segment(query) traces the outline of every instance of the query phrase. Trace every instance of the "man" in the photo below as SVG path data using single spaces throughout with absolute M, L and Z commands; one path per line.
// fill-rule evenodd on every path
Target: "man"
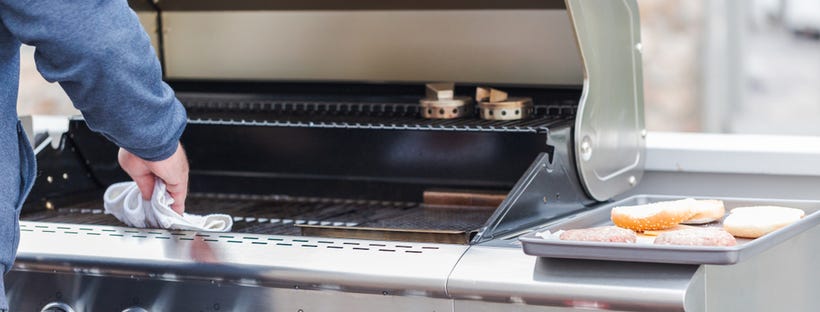
M 145 199 L 150 198 L 155 178 L 163 179 L 175 201 L 173 209 L 182 214 L 187 191 L 188 163 L 179 141 L 187 120 L 185 111 L 168 85 L 161 81 L 161 67 L 147 36 L 125 0 L 84 0 L 74 1 L 52 0 L 0 0 L 0 266 L 7 273 L 12 266 L 19 240 L 19 215 L 21 206 L 33 183 L 35 172 L 35 159 L 17 119 L 16 107 L 19 73 L 19 51 L 21 43 L 34 46 L 37 68 L 48 81 L 59 82 L 77 108 L 82 112 L 89 127 L 105 136 L 120 147 L 119 160 L 122 167 L 137 183 Z M 9 309 L 4 294 L 0 299 L 0 312 Z M 0 292 L 6 293 L 1 282 Z

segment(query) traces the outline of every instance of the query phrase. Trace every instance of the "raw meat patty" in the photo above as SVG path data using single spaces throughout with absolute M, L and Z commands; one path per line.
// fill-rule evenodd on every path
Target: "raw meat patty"
M 696 228 L 692 229 L 687 229 L 672 231 L 660 234 L 654 241 L 654 244 L 665 245 L 707 246 L 732 246 L 736 245 L 736 239 L 729 233 L 721 229 L 709 228 Z
M 576 229 L 564 231 L 559 237 L 561 240 L 584 241 L 607 242 L 632 243 L 636 242 L 636 234 L 632 230 L 621 228 L 614 226 L 605 226 L 603 227 L 599 227 L 583 229 Z

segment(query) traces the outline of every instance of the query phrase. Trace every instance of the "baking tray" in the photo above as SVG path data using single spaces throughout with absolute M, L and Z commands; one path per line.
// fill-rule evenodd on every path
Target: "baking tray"
M 820 201 L 774 200 L 738 198 L 703 197 L 690 197 L 698 199 L 719 199 L 724 201 L 727 212 L 736 207 L 758 205 L 774 205 L 802 209 L 807 213 L 801 220 L 757 239 L 747 239 L 737 238 L 737 245 L 730 247 L 658 245 L 639 243 L 632 244 L 572 241 L 564 241 L 556 239 L 545 239 L 535 235 L 546 230 L 555 231 L 611 225 L 610 210 L 618 206 L 636 205 L 662 201 L 683 199 L 688 197 L 643 195 L 637 195 L 616 202 L 608 203 L 589 211 L 578 214 L 519 237 L 526 254 L 541 257 L 663 263 L 686 264 L 734 264 L 783 243 L 791 238 L 820 224 Z M 716 222 L 703 226 L 722 227 L 721 223 Z

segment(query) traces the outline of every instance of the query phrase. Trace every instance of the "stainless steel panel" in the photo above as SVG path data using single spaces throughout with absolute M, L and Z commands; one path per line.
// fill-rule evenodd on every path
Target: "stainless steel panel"
M 682 311 L 691 281 L 695 276 L 699 266 L 664 264 L 618 262 L 566 259 L 547 259 L 525 255 L 519 247 L 473 246 L 462 258 L 450 276 L 447 287 L 448 294 L 457 300 L 456 307 L 480 305 L 476 302 L 508 303 L 517 306 L 541 306 L 586 309 L 643 311 Z
M 515 240 L 499 240 L 473 247 L 467 252 L 454 270 L 448 282 L 448 292 L 455 300 L 455 311 L 534 311 L 542 308 L 546 311 L 592 310 L 645 311 L 814 311 L 820 304 L 820 297 L 816 296 L 816 290 L 820 288 L 820 269 L 815 265 L 820 259 L 820 244 L 816 244 L 820 231 L 820 227 L 815 227 L 783 243 L 734 265 L 686 265 L 541 258 L 524 255 Z
M 624 197 L 636 194 L 655 194 L 685 196 L 722 196 L 745 197 L 786 198 L 796 200 L 819 200 L 818 192 L 820 188 L 820 177 L 816 176 L 764 175 L 750 174 L 686 173 L 650 171 L 646 173 L 644 180 L 637 188 L 623 195 Z
M 454 300 L 454 311 L 461 312 L 557 312 L 580 311 L 585 311 L 594 310 L 595 306 L 575 308 L 565 307 L 549 307 L 506 303 L 490 302 L 484 302 L 468 300 Z
M 172 78 L 296 80 L 413 81 L 440 81 L 580 85 L 583 80 L 581 63 L 566 10 L 401 10 L 392 11 L 169 11 L 162 14 L 166 76 Z
M 551 260 L 523 255 L 515 240 L 499 240 L 470 248 L 450 275 L 446 293 L 453 299 L 427 296 L 417 292 L 385 291 L 374 293 L 353 287 L 310 287 L 312 283 L 267 284 L 242 271 L 238 265 L 227 264 L 214 271 L 212 264 L 202 261 L 200 273 L 234 271 L 245 278 L 222 278 L 167 273 L 182 265 L 173 262 L 165 263 L 166 273 L 158 273 L 163 268 L 135 260 L 117 270 L 106 269 L 123 263 L 106 263 L 93 270 L 79 262 L 64 262 L 53 257 L 32 258 L 30 253 L 6 278 L 7 293 L 13 308 L 25 311 L 37 310 L 49 302 L 64 302 L 81 311 L 115 311 L 135 306 L 154 311 L 281 311 L 369 310 L 480 311 L 566 311 L 591 310 L 665 311 L 812 311 L 820 302 L 814 291 L 820 287 L 820 271 L 814 268 L 820 249 L 814 238 L 820 235 L 820 227 L 814 229 L 738 265 L 700 266 L 556 259 Z M 78 234 L 56 234 L 60 236 L 97 237 L 86 233 L 132 234 L 128 232 L 107 232 L 107 227 L 84 232 L 82 228 L 73 228 Z M 302 258 L 303 268 L 310 268 L 316 262 L 338 260 L 338 258 Z M 273 250 L 266 255 L 271 258 L 290 256 Z M 139 238 L 145 245 L 154 245 L 149 241 L 162 238 Z M 55 239 L 53 248 L 58 249 L 65 239 Z M 368 264 L 379 267 L 378 259 L 370 259 Z M 160 236 L 149 232 L 140 232 L 135 235 Z M 139 254 L 144 248 L 136 248 L 135 259 Z M 27 222 L 25 227 L 42 224 Z M 413 270 L 412 265 L 398 268 Z M 25 238 L 34 231 L 24 231 Z M 49 231 L 57 228 L 34 228 Z M 127 268 L 149 268 L 136 271 Z M 99 243 L 89 238 L 88 244 Z M 304 277 L 307 272 L 294 272 Z M 295 267 L 286 270 L 301 270 Z
M 229 283 L 291 288 L 348 291 L 352 292 L 437 297 L 444 296 L 446 277 L 467 247 L 458 245 L 408 243 L 229 233 L 198 233 L 186 231 L 144 230 L 107 226 L 58 224 L 22 221 L 21 226 L 21 241 L 14 270 L 25 271 L 76 273 L 122 277 L 135 277 L 175 281 L 194 280 L 211 280 Z
M 585 76 L 584 87 L 576 120 L 575 141 L 576 162 L 586 190 L 595 199 L 606 200 L 635 186 L 641 180 L 644 163 L 644 123 L 642 70 L 640 48 L 640 28 L 637 3 L 633 0 L 611 1 L 594 1 L 568 0 L 567 5 L 571 14 L 583 60 Z
M 705 307 L 691 310 L 698 311 L 816 311 L 820 305 L 820 297 L 817 292 L 820 288 L 820 245 L 817 240 L 820 236 L 820 225 L 747 261 L 728 266 L 704 265 L 704 278 L 706 293 Z
M 820 136 L 791 136 L 735 134 L 658 132 L 650 131 L 647 136 L 646 145 L 646 171 L 661 171 L 681 173 L 741 174 L 758 175 L 765 177 L 776 175 L 787 175 L 820 177 L 820 168 L 817 164 L 817 159 L 820 159 Z
M 234 285 L 218 281 L 192 281 L 184 282 L 138 278 L 120 278 L 96 275 L 78 274 L 59 274 L 13 271 L 6 276 L 7 294 L 13 311 L 38 311 L 49 302 L 61 302 L 70 306 L 77 311 L 124 311 L 129 308 L 136 312 L 140 308 L 150 311 L 201 311 L 206 312 L 229 311 L 372 311 L 453 311 L 451 299 L 432 298 L 413 296 L 400 296 L 389 294 L 363 294 L 340 291 L 321 291 L 286 288 L 274 288 L 249 285 Z

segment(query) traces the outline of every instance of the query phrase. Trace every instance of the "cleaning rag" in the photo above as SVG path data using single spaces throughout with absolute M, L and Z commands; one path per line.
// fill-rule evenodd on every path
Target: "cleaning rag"
M 174 199 L 167 193 L 165 184 L 157 178 L 151 200 L 144 200 L 135 182 L 124 182 L 112 184 L 104 194 L 104 203 L 105 213 L 113 215 L 122 222 L 130 226 L 142 228 L 156 228 L 219 232 L 227 232 L 232 228 L 233 220 L 231 216 L 224 214 L 197 215 L 186 213 L 180 215 L 171 209 Z

